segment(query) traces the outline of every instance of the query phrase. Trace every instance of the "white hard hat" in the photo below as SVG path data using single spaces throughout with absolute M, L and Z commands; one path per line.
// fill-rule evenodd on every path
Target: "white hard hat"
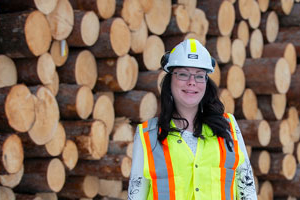
M 172 49 L 172 51 L 165 54 L 162 59 L 161 62 L 163 68 L 166 72 L 170 72 L 170 68 L 175 67 L 192 67 L 199 68 L 203 69 L 207 71 L 207 73 L 211 73 L 214 72 L 215 61 L 213 60 L 208 51 L 198 40 L 194 39 L 187 39 L 180 43 Z

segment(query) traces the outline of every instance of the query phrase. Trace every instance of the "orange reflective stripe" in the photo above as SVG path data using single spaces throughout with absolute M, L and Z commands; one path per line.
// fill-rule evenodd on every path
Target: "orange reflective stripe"
M 219 137 L 218 136 L 218 140 L 220 148 L 219 147 L 220 151 L 220 164 L 219 166 L 221 171 L 220 172 L 221 194 L 221 200 L 225 200 L 226 199 L 225 194 L 225 185 L 226 171 L 225 167 L 224 167 L 226 159 L 226 150 L 224 144 L 224 139 Z
M 146 121 L 142 123 L 142 128 L 144 129 L 148 127 L 148 121 Z
M 151 148 L 150 138 L 149 137 L 149 133 L 148 131 L 144 133 L 144 136 L 147 149 L 148 161 L 149 168 L 151 179 L 152 177 L 152 181 L 153 187 L 152 185 L 153 191 L 153 199 L 156 200 L 158 199 L 157 181 L 157 180 L 155 168 L 154 160 Z M 143 126 L 144 128 L 144 124 L 143 122 Z
M 166 139 L 162 142 L 163 150 L 164 154 L 167 168 L 168 173 L 169 189 L 170 200 L 175 200 L 175 185 L 174 174 L 171 159 L 170 153 L 169 151 L 167 139 Z

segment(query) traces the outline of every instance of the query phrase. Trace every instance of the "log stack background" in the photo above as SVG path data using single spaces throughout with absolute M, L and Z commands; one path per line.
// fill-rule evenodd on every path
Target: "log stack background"
M 230 0 L 70 0 L 12 1 L 2 0 L 0 4 L 0 182 L 1 199 L 126 199 L 131 164 L 133 137 L 137 124 L 157 115 L 159 108 L 160 83 L 164 75 L 160 68 L 160 59 L 163 54 L 185 38 L 196 38 L 206 46 L 218 63 L 214 73 L 210 75 L 220 89 L 219 94 L 225 106 L 226 111 L 234 114 L 242 131 L 255 176 L 258 199 L 300 199 L 300 122 L 300 67 L 297 63 L 300 58 L 300 1 L 286 0 Z

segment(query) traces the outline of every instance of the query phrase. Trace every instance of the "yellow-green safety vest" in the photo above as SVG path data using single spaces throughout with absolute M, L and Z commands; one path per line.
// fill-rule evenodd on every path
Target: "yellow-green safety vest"
M 224 115 L 230 124 L 231 131 L 231 135 L 233 139 L 233 144 L 232 151 L 229 151 L 224 139 L 220 137 L 214 136 L 212 131 L 205 123 L 202 128 L 202 133 L 206 139 L 198 139 L 197 149 L 195 156 L 189 147 L 181 137 L 180 133 L 176 132 L 171 132 L 161 144 L 157 139 L 157 118 L 154 118 L 139 125 L 139 132 L 143 148 L 144 156 L 144 177 L 150 180 L 150 187 L 147 200 L 193 200 L 227 200 L 236 199 L 236 193 L 235 172 L 237 167 L 244 162 L 244 155 L 240 149 L 238 144 L 233 117 L 231 114 L 225 113 Z M 171 126 L 175 127 L 175 124 L 171 120 Z

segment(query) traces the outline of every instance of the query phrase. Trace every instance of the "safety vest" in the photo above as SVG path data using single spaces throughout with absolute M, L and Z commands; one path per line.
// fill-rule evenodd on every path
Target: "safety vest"
M 181 137 L 180 133 L 176 132 L 169 133 L 166 139 L 161 144 L 157 139 L 157 118 L 154 118 L 139 125 L 139 131 L 144 153 L 144 177 L 150 180 L 150 186 L 147 200 L 189 200 L 193 199 L 198 200 L 223 200 L 236 199 L 236 193 L 235 172 L 237 167 L 244 162 L 244 156 L 238 145 L 234 122 L 231 115 L 225 113 L 224 116 L 230 122 L 231 135 L 233 139 L 233 144 L 232 151 L 229 150 L 224 139 L 220 137 L 214 136 L 212 131 L 205 123 L 202 128 L 202 133 L 206 139 L 198 139 L 197 149 L 195 156 L 189 147 Z M 175 127 L 175 124 L 171 120 L 171 126 Z

